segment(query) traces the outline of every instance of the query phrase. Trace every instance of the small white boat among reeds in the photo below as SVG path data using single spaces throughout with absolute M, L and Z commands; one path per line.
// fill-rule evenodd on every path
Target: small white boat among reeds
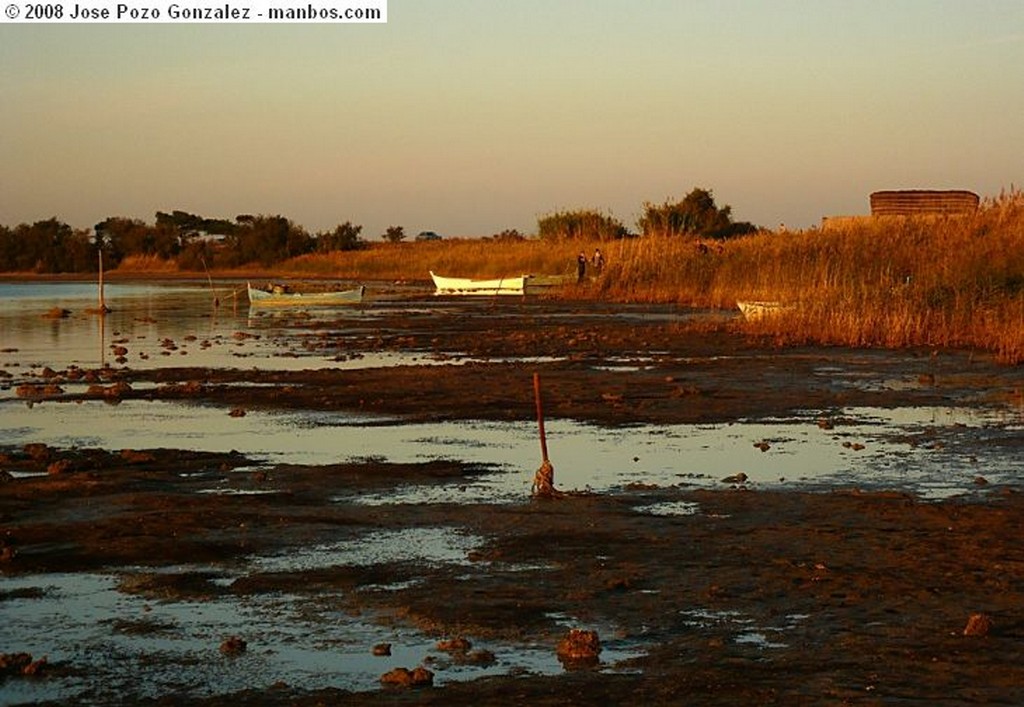
M 789 306 L 777 301 L 753 300 L 738 300 L 737 306 L 746 320 L 754 320 L 776 315 L 786 310 Z
M 523 275 L 490 279 L 478 279 L 442 276 L 430 271 L 431 277 L 435 285 L 437 295 L 524 295 L 526 291 L 526 283 L 530 276 Z
M 251 306 L 275 306 L 296 307 L 319 306 L 334 306 L 356 304 L 361 303 L 365 290 L 364 286 L 342 291 L 318 292 L 303 293 L 299 292 L 291 292 L 280 285 L 267 290 L 254 287 L 247 282 L 247 291 Z

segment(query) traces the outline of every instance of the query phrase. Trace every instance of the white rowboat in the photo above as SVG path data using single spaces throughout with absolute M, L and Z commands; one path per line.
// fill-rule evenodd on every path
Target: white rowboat
M 357 304 L 361 302 L 366 288 L 361 286 L 349 290 L 317 293 L 294 293 L 279 291 L 270 292 L 256 288 L 247 282 L 248 295 L 251 306 L 280 306 L 295 307 L 318 306 L 331 306 Z
M 437 275 L 431 271 L 430 273 L 436 288 L 435 294 L 442 295 L 524 295 L 528 276 L 522 275 L 518 276 L 484 280 L 480 279 L 449 277 Z
M 778 301 L 737 301 L 737 306 L 746 320 L 753 320 L 776 315 L 788 308 Z

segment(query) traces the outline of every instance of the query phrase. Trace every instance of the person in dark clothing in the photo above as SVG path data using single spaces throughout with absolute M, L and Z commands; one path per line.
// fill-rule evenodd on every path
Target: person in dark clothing
M 587 258 L 584 252 L 581 251 L 577 258 L 577 282 L 578 284 L 582 282 L 586 274 L 587 262 Z

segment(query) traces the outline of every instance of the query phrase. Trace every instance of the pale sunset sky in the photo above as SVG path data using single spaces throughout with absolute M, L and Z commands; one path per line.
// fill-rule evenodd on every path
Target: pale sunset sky
M 593 207 L 634 226 L 644 203 L 679 199 L 696 186 L 712 190 L 719 206 L 732 205 L 734 219 L 765 226 L 810 227 L 827 215 L 868 214 L 870 191 L 895 188 L 968 189 L 989 197 L 1024 181 L 1024 0 L 389 0 L 387 24 L 247 25 L 52 25 L 0 24 L 0 224 L 11 226 L 53 217 L 85 229 L 111 215 L 154 221 L 155 211 L 184 210 L 207 217 L 233 219 L 237 214 L 280 214 L 316 233 L 346 221 L 363 225 L 363 237 L 375 241 L 390 224 L 452 236 L 486 236 L 510 228 L 534 234 L 538 217 L 559 210 Z

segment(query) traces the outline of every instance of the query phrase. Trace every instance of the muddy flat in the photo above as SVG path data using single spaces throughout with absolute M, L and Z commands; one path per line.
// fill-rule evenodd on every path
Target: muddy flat
M 906 445 L 959 449 L 948 473 L 969 481 L 935 498 L 899 480 L 913 474 L 914 457 L 898 458 L 887 481 L 859 481 L 855 472 L 829 485 L 759 484 L 744 475 L 630 481 L 597 490 L 559 486 L 566 469 L 552 440 L 555 497 L 531 498 L 529 487 L 541 455 L 522 460 L 522 496 L 483 500 L 464 491 L 508 470 L 488 462 L 487 448 L 395 461 L 384 443 L 374 455 L 302 464 L 178 445 L 108 448 L 41 442 L 0 446 L 0 614 L 10 629 L 0 640 L 0 653 L 48 657 L 30 676 L 14 662 L 0 674 L 0 702 L 126 704 L 573 704 L 1019 704 L 1024 702 L 1024 554 L 1019 537 L 1024 500 L 1010 460 L 1021 446 L 1023 373 L 970 352 L 783 348 L 745 334 L 732 315 L 539 299 L 384 306 L 363 320 L 291 317 L 275 336 L 282 355 L 312 363 L 287 369 L 115 366 L 89 372 L 93 387 L 69 387 L 67 370 L 50 371 L 12 403 L 51 408 L 150 401 L 211 408 L 227 419 L 284 411 L 298 414 L 353 413 L 375 422 L 363 432 L 403 425 L 460 424 L 469 445 L 477 422 L 535 424 L 534 373 L 542 383 L 542 411 L 549 426 L 568 420 L 598 430 L 615 431 L 800 419 L 827 434 L 842 426 L 848 409 L 951 408 L 998 412 L 1000 423 L 961 434 L 960 427 L 923 426 Z M 97 602 L 75 592 L 101 582 L 110 607 L 96 620 L 42 611 L 74 599 L 90 617 Z M 600 653 L 569 661 L 558 649 L 572 629 L 597 633 Z M 394 688 L 379 680 L 397 667 L 429 670 L 433 685 Z M 354 360 L 383 352 L 414 359 L 400 365 L 332 368 L 311 361 Z M 645 446 L 626 437 L 623 459 L 643 458 Z M 361 655 L 362 682 L 346 678 L 352 655 Z M 217 610 L 235 618 L 203 624 L 196 616 Z M 28 630 L 52 622 L 53 640 Z M 757 438 L 742 443 L 771 450 L 775 440 Z M 572 472 L 586 474 L 586 457 L 574 456 Z M 100 647 L 92 652 L 75 651 L 76 640 Z

